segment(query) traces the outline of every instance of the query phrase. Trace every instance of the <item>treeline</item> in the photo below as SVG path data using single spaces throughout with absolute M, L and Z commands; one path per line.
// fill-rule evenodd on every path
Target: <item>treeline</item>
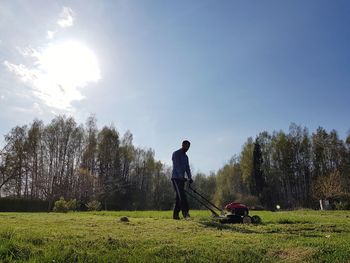
M 307 129 L 291 123 L 288 134 L 282 131 L 276 131 L 271 134 L 267 132 L 260 133 L 255 139 L 249 138 L 243 146 L 240 155 L 216 173 L 216 193 L 214 197 L 217 203 L 225 203 L 233 199 L 244 201 L 248 203 L 259 204 L 266 208 L 273 209 L 278 205 L 284 208 L 318 208 L 320 200 L 329 201 L 330 205 L 335 205 L 340 209 L 350 209 L 350 134 L 345 141 L 341 140 L 335 130 L 328 132 L 320 127 L 310 135 Z
M 89 117 L 85 125 L 79 124 L 71 117 L 59 116 L 46 125 L 37 119 L 29 125 L 14 127 L 5 137 L 5 145 L 1 151 L 0 160 L 0 191 L 1 197 L 48 201 L 52 209 L 52 203 L 61 197 L 67 199 L 76 199 L 84 210 L 84 204 L 94 200 L 100 201 L 105 209 L 171 209 L 174 202 L 174 194 L 170 180 L 171 168 L 156 160 L 152 149 L 143 149 L 133 146 L 133 135 L 128 131 L 121 136 L 114 126 L 106 126 L 98 130 L 95 117 Z M 292 124 L 288 133 L 277 131 L 271 133 L 263 132 L 254 138 L 248 138 L 242 148 L 242 152 L 216 172 L 209 175 L 195 174 L 194 184 L 196 188 L 217 204 L 221 206 L 233 201 L 240 201 L 250 206 L 274 209 L 277 204 L 284 208 L 317 208 L 320 200 L 327 200 L 341 208 L 349 208 L 350 178 L 350 134 L 344 142 L 335 130 L 328 132 L 320 127 L 311 135 L 306 128 Z M 191 208 L 201 208 L 198 204 L 191 201 Z
M 49 201 L 52 209 L 52 203 L 61 197 L 67 199 L 77 199 L 83 209 L 85 204 L 93 200 L 99 200 L 102 204 L 104 209 L 170 209 L 173 202 L 173 192 L 170 177 L 170 169 L 154 158 L 154 151 L 150 149 L 143 149 L 133 146 L 133 135 L 128 131 L 121 137 L 114 126 L 106 126 L 98 130 L 95 117 L 89 117 L 85 125 L 78 125 L 72 117 L 58 116 L 47 125 L 39 120 L 35 120 L 29 125 L 14 127 L 5 137 L 5 145 L 1 152 L 0 161 L 0 192 L 2 196 L 29 199 L 39 199 Z

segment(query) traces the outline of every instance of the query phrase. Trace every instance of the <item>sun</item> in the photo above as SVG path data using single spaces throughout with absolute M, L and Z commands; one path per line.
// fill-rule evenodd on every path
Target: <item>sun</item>
M 40 64 L 43 70 L 44 70 L 49 74 L 53 81 L 73 83 L 77 85 L 80 85 L 90 81 L 97 81 L 100 77 L 100 72 L 96 56 L 89 48 L 78 42 L 66 42 L 50 46 L 41 54 Z
M 47 104 L 56 108 L 67 108 L 73 100 L 79 100 L 83 98 L 79 90 L 84 87 L 90 82 L 97 82 L 101 77 L 99 65 L 97 58 L 93 51 L 89 49 L 86 45 L 76 41 L 67 41 L 61 43 L 51 44 L 38 55 L 37 59 L 37 68 L 40 73 L 36 84 L 40 96 Z

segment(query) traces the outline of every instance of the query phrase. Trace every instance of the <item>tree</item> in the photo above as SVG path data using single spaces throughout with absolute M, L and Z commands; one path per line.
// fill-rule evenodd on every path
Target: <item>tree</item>
M 250 136 L 243 146 L 242 149 L 240 156 L 240 165 L 242 173 L 242 177 L 244 185 L 246 186 L 249 192 L 253 194 L 253 191 L 255 195 L 257 193 L 256 192 L 254 188 L 253 175 L 253 169 L 254 171 L 253 163 L 254 145 L 253 138 L 251 137 Z
M 320 204 L 322 204 L 323 199 L 324 200 L 333 200 L 346 196 L 346 194 L 344 190 L 344 184 L 339 172 L 338 171 L 334 171 L 327 175 L 321 176 L 317 179 L 313 187 L 313 193 L 314 197 L 320 200 Z M 323 210 L 322 205 L 321 205 L 321 210 L 322 208 Z
M 229 163 L 225 165 L 222 169 L 219 170 L 216 177 L 216 186 L 217 186 L 214 199 L 216 204 L 222 206 L 236 200 L 240 199 L 243 191 L 243 183 L 242 174 L 239 163 L 237 158 L 232 158 Z
M 171 177 L 171 173 L 170 169 L 168 169 L 159 161 L 155 163 L 155 168 L 153 180 L 152 185 L 152 194 L 153 198 L 152 202 L 151 207 L 160 210 L 171 209 L 171 207 L 173 203 L 173 195 L 172 186 L 170 178 Z
M 97 135 L 98 131 L 96 122 L 97 122 L 96 118 L 94 116 L 90 116 L 87 120 L 86 122 L 84 147 L 82 157 L 82 161 L 81 165 L 83 169 L 87 169 L 90 174 L 95 175 L 96 170 L 97 154 Z
M 270 209 L 274 209 L 275 205 L 280 203 L 281 197 L 281 178 L 279 173 L 279 169 L 276 166 L 276 161 L 273 155 L 275 150 L 274 141 L 275 143 L 275 135 L 271 136 L 268 132 L 264 131 L 259 134 L 256 138 L 256 142 L 258 143 L 260 147 L 261 157 L 261 161 L 260 166 L 261 174 L 265 183 L 265 188 L 263 188 L 262 197 L 262 205 Z
M 121 189 L 122 185 L 121 170 L 120 160 L 119 141 L 119 137 L 118 133 L 114 127 L 107 127 L 105 126 L 98 134 L 97 158 L 98 172 L 99 188 L 100 196 L 104 204 L 104 208 L 107 209 L 107 204 L 111 205 L 116 202 L 117 202 L 116 198 L 118 193 Z
M 130 172 L 132 168 L 131 166 L 134 160 L 135 156 L 135 149 L 133 145 L 133 136 L 131 132 L 127 131 L 123 136 L 121 142 L 120 152 L 121 166 L 122 177 L 127 183 L 130 179 Z
M 25 193 L 26 198 L 30 190 L 30 198 L 39 198 L 39 196 L 41 185 L 40 186 L 41 176 L 40 161 L 42 152 L 41 149 L 42 145 L 42 141 L 43 123 L 38 120 L 34 120 L 30 127 L 28 131 L 28 138 L 26 143 L 27 161 L 28 159 L 27 168 Z M 28 180 L 30 181 L 30 185 L 28 184 Z
M 84 140 L 84 147 L 82 155 L 82 158 L 78 174 L 77 175 L 77 194 L 76 198 L 82 203 L 87 203 L 90 201 L 97 199 L 95 191 L 97 187 L 97 135 L 98 131 L 97 126 L 97 121 L 95 116 L 90 116 L 87 120 L 85 125 Z
M 290 180 L 292 184 L 291 185 L 291 192 L 294 197 L 293 206 L 306 206 L 311 205 L 310 201 L 310 197 L 311 165 L 311 145 L 310 140 L 307 129 L 292 123 L 289 128 L 289 134 L 287 135 L 289 143 L 291 160 L 290 166 L 291 166 Z
M 350 131 L 346 139 L 346 149 L 345 160 L 346 160 L 345 164 L 346 168 L 344 173 L 346 180 L 346 190 L 349 194 L 350 192 Z
M 265 195 L 265 191 L 266 185 L 264 176 L 262 168 L 263 161 L 262 156 L 261 148 L 259 143 L 257 139 L 254 144 L 253 157 L 253 167 L 252 174 L 251 193 L 254 195 L 258 197 L 261 203 L 265 203 L 264 202 L 266 198 Z
M 5 135 L 5 142 L 6 144 L 2 153 L 2 179 L 0 185 L 0 190 L 4 187 L 6 187 L 5 192 L 10 192 L 14 193 L 17 197 L 21 197 L 24 189 L 23 186 L 23 182 L 25 174 L 26 158 L 26 148 L 25 146 L 27 138 L 27 126 L 20 127 L 18 126 L 13 128 L 9 134 Z
M 215 202 L 216 182 L 216 176 L 213 172 L 208 175 L 206 175 L 202 173 L 197 173 L 194 177 L 194 181 L 193 183 L 194 187 L 198 192 L 203 194 L 206 198 L 212 202 Z M 200 209 L 198 208 L 202 208 L 201 204 L 196 201 L 195 201 L 190 198 L 190 207 Z

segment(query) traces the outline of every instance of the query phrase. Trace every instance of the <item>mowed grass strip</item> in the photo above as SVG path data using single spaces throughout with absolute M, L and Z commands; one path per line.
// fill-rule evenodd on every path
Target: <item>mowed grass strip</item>
M 259 215 L 264 222 L 259 225 L 223 225 L 211 218 L 210 213 L 206 211 L 191 211 L 192 221 L 183 220 L 177 221 L 171 219 L 172 211 L 154 211 L 84 212 L 61 214 L 63 213 L 0 213 L 0 262 L 350 262 L 350 211 L 326 211 L 298 210 L 300 211 L 282 212 L 251 211 L 251 215 Z M 119 219 L 126 216 L 129 222 L 124 222 Z

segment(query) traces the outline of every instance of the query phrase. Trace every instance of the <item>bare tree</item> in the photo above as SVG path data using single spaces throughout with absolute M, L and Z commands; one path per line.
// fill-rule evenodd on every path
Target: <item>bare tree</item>
M 326 199 L 329 203 L 329 201 L 342 197 L 346 194 L 344 190 L 344 184 L 341 176 L 339 172 L 338 171 L 334 171 L 327 175 L 321 176 L 316 180 L 313 186 L 313 193 L 314 197 L 320 200 L 320 205 L 322 210 L 323 208 L 323 204 Z

